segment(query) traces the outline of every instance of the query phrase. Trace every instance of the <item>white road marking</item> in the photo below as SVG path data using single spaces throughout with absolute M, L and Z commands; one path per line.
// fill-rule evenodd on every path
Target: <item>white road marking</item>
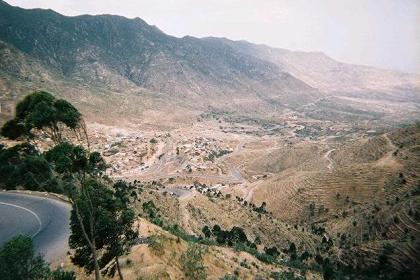
M 42 224 L 41 220 L 37 214 L 31 210 L 21 206 L 13 204 L 1 202 L 0 203 L 1 204 L 18 208 L 26 211 L 33 215 L 35 217 L 39 224 L 39 227 L 36 233 L 31 236 L 33 238 L 40 232 L 42 228 Z

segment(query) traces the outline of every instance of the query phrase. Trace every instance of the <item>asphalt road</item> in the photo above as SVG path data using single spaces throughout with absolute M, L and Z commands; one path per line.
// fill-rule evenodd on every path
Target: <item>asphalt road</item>
M 15 235 L 24 234 L 31 236 L 33 239 L 36 252 L 40 253 L 47 261 L 51 262 L 60 260 L 65 256 L 68 250 L 68 240 L 70 233 L 69 221 L 71 206 L 68 204 L 51 198 L 23 194 L 4 192 L 0 192 L 0 246 Z

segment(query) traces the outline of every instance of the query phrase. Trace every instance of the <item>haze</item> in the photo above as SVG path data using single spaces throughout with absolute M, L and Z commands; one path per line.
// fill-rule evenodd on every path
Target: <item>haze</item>
M 139 17 L 156 26 L 166 33 L 179 37 L 187 35 L 199 37 L 211 36 L 224 37 L 237 40 L 246 40 L 256 43 L 261 43 L 276 47 L 294 50 L 313 51 L 321 51 L 340 61 L 410 72 L 420 73 L 420 2 L 416 0 L 343 0 L 339 1 L 327 0 L 304 1 L 300 0 L 267 0 L 263 1 L 243 0 L 214 0 L 208 1 L 186 0 L 171 1 L 165 0 L 122 0 L 118 1 L 92 0 L 10 0 L 10 4 L 26 8 L 49 8 L 66 15 L 95 14 L 117 14 L 132 18 Z

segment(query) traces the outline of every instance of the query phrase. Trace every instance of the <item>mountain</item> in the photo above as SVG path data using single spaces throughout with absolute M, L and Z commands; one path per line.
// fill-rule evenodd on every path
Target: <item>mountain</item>
M 0 88 L 3 92 L 0 102 L 6 104 L 4 112 L 9 112 L 7 104 L 25 94 L 28 88 L 44 88 L 65 96 L 80 105 L 83 112 L 92 111 L 92 100 L 104 103 L 104 107 L 96 106 L 95 111 L 108 112 L 117 110 L 105 105 L 112 103 L 120 111 L 131 111 L 134 117 L 151 108 L 155 110 L 158 105 L 164 108 L 182 108 L 187 111 L 205 111 L 209 107 L 245 114 L 255 114 L 264 116 L 286 110 L 302 111 L 302 107 L 330 96 L 332 91 L 336 95 L 354 97 L 354 92 L 371 95 L 397 99 L 398 102 L 419 101 L 417 76 L 340 63 L 320 53 L 291 52 L 241 41 L 237 42 L 219 38 L 196 38 L 188 36 L 181 38 L 169 36 L 139 18 L 129 19 L 120 16 L 108 15 L 67 17 L 50 10 L 34 9 L 28 10 L 11 6 L 0 0 Z M 311 117 L 316 117 L 317 113 L 312 113 Z
M 326 91 L 339 91 L 344 92 L 349 91 L 376 90 L 387 90 L 392 89 L 397 90 L 401 87 L 405 87 L 405 89 L 418 89 L 419 85 L 419 76 L 415 74 L 402 73 L 395 71 L 379 69 L 372 67 L 348 64 L 336 61 L 321 52 L 311 52 L 311 53 L 272 48 L 268 46 L 252 44 L 245 41 L 230 41 L 232 40 L 209 37 L 206 40 L 230 46 L 241 53 L 253 56 L 272 63 L 279 67 L 281 70 L 287 72 L 304 81 L 311 86 Z

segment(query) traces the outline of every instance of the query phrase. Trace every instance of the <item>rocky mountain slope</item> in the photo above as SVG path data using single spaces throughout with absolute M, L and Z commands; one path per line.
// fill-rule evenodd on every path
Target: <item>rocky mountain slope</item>
M 338 92 L 369 90 L 373 91 L 388 90 L 414 89 L 419 87 L 419 79 L 418 75 L 405 73 L 401 73 L 396 71 L 379 69 L 372 67 L 348 64 L 336 61 L 321 52 L 308 52 L 291 51 L 284 49 L 272 48 L 268 46 L 252 44 L 245 41 L 230 41 L 232 40 L 209 37 L 204 39 L 210 42 L 217 42 L 224 45 L 230 46 L 241 53 L 254 56 L 277 65 L 281 70 L 289 73 L 313 87 L 326 91 L 340 91 Z
M 43 88 L 62 95 L 78 103 L 83 112 L 91 112 L 90 101 L 108 99 L 105 104 L 115 101 L 113 109 L 106 106 L 96 106 L 97 112 L 113 112 L 117 115 L 122 111 L 132 111 L 134 117 L 149 109 L 155 110 L 157 106 L 164 108 L 182 108 L 187 111 L 204 111 L 210 106 L 248 114 L 266 115 L 270 113 L 275 114 L 286 109 L 298 110 L 309 103 L 324 109 L 324 104 L 315 103 L 332 95 L 366 98 L 387 99 L 409 107 L 412 116 L 419 99 L 418 88 L 419 80 L 418 76 L 340 63 L 320 53 L 303 53 L 271 48 L 240 41 L 236 42 L 218 38 L 171 37 L 138 18 L 132 19 L 110 15 L 66 17 L 51 10 L 34 9 L 28 10 L 11 6 L 0 0 L 0 84 L 3 113 L 10 114 L 9 103 L 27 93 L 26 88 Z M 320 117 L 316 111 L 310 117 Z M 335 112 L 328 117 L 334 117 Z

